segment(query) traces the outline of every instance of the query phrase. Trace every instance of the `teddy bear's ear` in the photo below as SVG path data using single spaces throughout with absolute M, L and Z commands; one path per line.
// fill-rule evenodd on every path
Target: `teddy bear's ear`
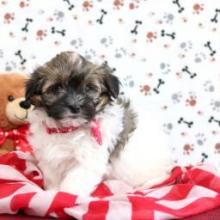
M 33 75 L 30 79 L 26 81 L 26 88 L 25 95 L 26 101 L 30 101 L 31 103 L 31 104 L 39 106 L 41 102 L 42 86 L 43 88 L 44 80 L 42 78 L 36 77 Z

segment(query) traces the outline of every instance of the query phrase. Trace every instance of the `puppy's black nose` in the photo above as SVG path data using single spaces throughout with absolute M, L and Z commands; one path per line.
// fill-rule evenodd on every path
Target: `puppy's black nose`
M 24 100 L 26 101 L 21 101 L 19 104 L 21 108 L 25 109 L 29 109 L 31 105 L 30 101 Z
M 69 107 L 71 111 L 71 112 L 75 114 L 80 112 L 80 107 L 76 106 L 69 106 Z

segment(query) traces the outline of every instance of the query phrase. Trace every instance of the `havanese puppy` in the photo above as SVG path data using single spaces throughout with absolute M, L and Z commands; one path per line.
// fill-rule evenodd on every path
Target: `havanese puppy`
M 160 182 L 168 176 L 172 163 L 166 141 L 163 132 L 159 129 L 157 118 L 145 110 L 144 114 L 139 114 L 132 105 L 129 100 L 119 97 L 120 85 L 119 79 L 113 74 L 111 69 L 107 64 L 97 65 L 90 62 L 75 52 L 62 52 L 47 63 L 37 68 L 32 74 L 26 85 L 26 100 L 36 107 L 29 116 L 31 134 L 28 139 L 33 147 L 36 158 L 43 173 L 46 189 L 60 190 L 76 194 L 90 194 L 100 182 L 105 179 L 115 179 L 123 181 L 135 188 L 151 186 Z

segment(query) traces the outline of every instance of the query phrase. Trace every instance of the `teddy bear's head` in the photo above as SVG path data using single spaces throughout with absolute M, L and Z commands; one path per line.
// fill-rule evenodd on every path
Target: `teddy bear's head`
M 30 112 L 31 108 L 30 106 L 25 105 L 25 102 L 22 102 L 26 99 L 24 98 L 25 90 L 25 82 L 27 79 L 27 77 L 23 75 L 19 74 L 14 74 L 10 73 L 12 74 L 0 74 L 0 104 L 1 102 L 0 109 L 0 128 L 2 128 L 6 130 L 8 130 L 19 127 L 21 125 L 25 124 L 27 121 L 28 113 Z

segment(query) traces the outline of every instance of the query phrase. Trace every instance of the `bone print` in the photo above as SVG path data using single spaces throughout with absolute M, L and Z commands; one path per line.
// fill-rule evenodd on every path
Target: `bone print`
M 163 37 L 167 36 L 174 40 L 176 36 L 176 33 L 174 32 L 170 33 L 166 33 L 165 30 L 161 30 L 161 36 Z
M 51 33 L 53 34 L 57 33 L 63 36 L 64 37 L 66 33 L 66 30 L 65 29 L 61 30 L 56 30 L 56 28 L 54 27 L 51 28 Z
M 22 55 L 21 50 L 17 50 L 19 51 L 15 52 L 15 56 L 18 56 L 20 60 L 20 64 L 22 65 L 28 60 L 24 59 L 24 57 Z
M 33 22 L 33 19 L 29 18 L 26 18 L 26 23 L 22 29 L 21 30 L 25 32 L 28 32 L 30 30 L 28 28 L 30 23 Z
M 178 9 L 178 13 L 180 13 L 184 11 L 184 7 L 182 7 L 179 1 L 180 0 L 173 0 L 173 2 L 172 3 L 177 5 Z
M 191 79 L 192 78 L 193 78 L 197 76 L 197 74 L 195 73 L 193 73 L 190 71 L 188 66 L 184 66 L 186 67 L 182 68 L 182 71 L 188 73 Z
M 103 24 L 103 20 L 105 15 L 107 15 L 107 11 L 106 11 L 103 9 L 101 9 L 101 14 L 100 18 L 99 18 L 95 21 L 100 24 Z
M 210 123 L 214 122 L 218 124 L 219 127 L 220 125 L 220 120 L 215 119 L 215 117 L 211 116 L 208 121 Z
M 178 124 L 182 124 L 183 123 L 187 125 L 189 129 L 190 128 L 191 128 L 194 123 L 193 121 L 187 122 L 189 121 L 184 120 L 183 116 L 182 118 L 181 116 L 179 120 L 178 119 Z
M 210 52 L 210 56 L 214 56 L 216 54 L 216 50 L 213 49 L 211 45 L 211 43 L 212 42 L 208 41 L 203 45 L 208 48 Z
M 70 0 L 63 0 L 63 2 L 67 2 L 68 5 L 68 7 L 69 5 L 68 10 L 72 10 L 75 6 L 72 4 L 71 4 Z
M 107 60 L 105 60 L 102 65 L 108 68 L 109 68 L 112 73 L 116 71 L 116 68 L 113 67 L 113 68 L 110 67 Z
M 158 83 L 157 87 L 153 89 L 154 92 L 158 94 L 160 93 L 159 89 L 161 85 L 165 84 L 165 81 L 161 79 L 158 79 Z
M 205 153 L 203 153 L 201 154 L 202 158 L 201 162 L 204 163 L 205 161 L 208 157 L 209 156 Z
M 218 23 L 218 14 L 220 13 L 220 9 L 215 9 L 215 14 L 213 18 L 212 17 L 211 22 L 216 23 Z
M 141 25 L 142 23 L 143 22 L 139 20 L 135 20 L 135 26 L 131 31 L 132 34 L 138 34 L 138 30 L 137 32 L 139 25 Z

